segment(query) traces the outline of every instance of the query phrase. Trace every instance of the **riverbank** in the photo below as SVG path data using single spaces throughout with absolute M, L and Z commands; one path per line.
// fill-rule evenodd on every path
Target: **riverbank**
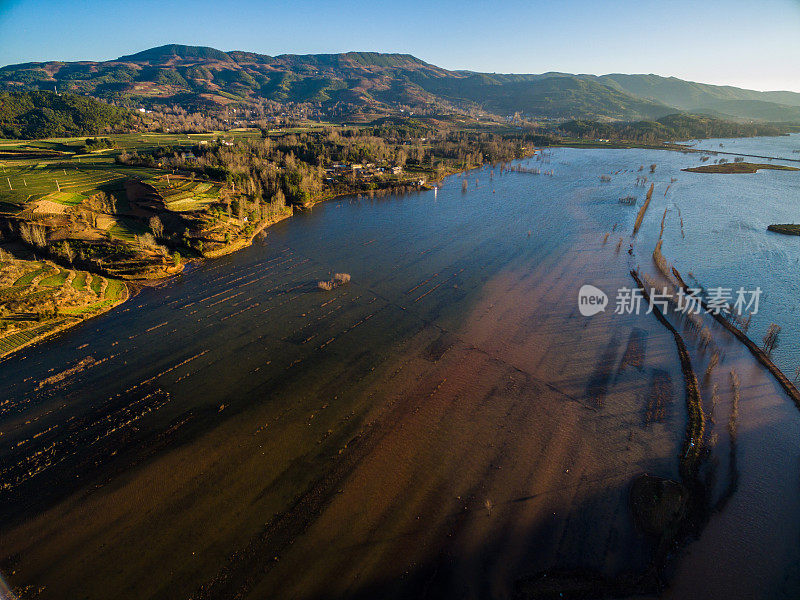
M 209 259 L 218 258 L 235 252 L 251 245 L 256 237 L 268 227 L 292 216 L 292 210 L 288 207 L 285 213 L 269 218 L 265 219 L 255 227 L 251 234 L 238 239 L 223 247 L 218 249 L 203 252 L 202 259 Z

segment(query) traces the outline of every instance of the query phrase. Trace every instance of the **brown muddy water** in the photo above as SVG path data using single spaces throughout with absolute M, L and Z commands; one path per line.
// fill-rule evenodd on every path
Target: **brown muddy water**
M 632 480 L 644 472 L 676 480 L 686 420 L 683 379 L 673 338 L 652 315 L 614 315 L 615 290 L 632 284 L 629 268 L 653 269 L 649 259 L 664 208 L 697 201 L 704 182 L 680 171 L 698 158 L 672 152 L 558 150 L 542 159 L 555 176 L 482 170 L 469 173 L 466 194 L 455 176 L 440 191 L 378 199 L 341 199 L 273 226 L 254 247 L 194 268 L 97 319 L 0 362 L 0 572 L 21 598 L 509 598 L 521 595 L 520 581 L 544 572 L 594 573 L 610 578 L 644 574 L 652 563 L 656 543 L 635 528 L 627 499 Z M 792 598 L 800 593 L 799 413 L 761 367 L 719 328 L 713 330 L 719 364 L 702 384 L 703 404 L 710 417 L 705 468 L 711 517 L 668 562 L 673 597 Z M 654 199 L 637 240 L 629 239 L 637 208 L 621 206 L 617 198 L 642 190 L 633 186 L 639 164 L 658 163 Z M 577 311 L 577 290 L 586 282 L 608 291 L 613 308 L 587 319 Z M 687 328 L 686 341 L 701 380 L 712 352 Z M 663 246 L 671 261 L 698 259 L 697 272 L 714 269 L 671 237 Z M 315 285 L 338 271 L 351 274 L 351 284 L 323 293 Z M 773 171 L 763 175 L 774 186 L 787 174 Z M 741 380 L 735 404 L 730 370 Z M 672 234 L 680 236 L 676 218 L 668 217 Z M 662 196 L 672 176 L 680 180 Z M 598 179 L 614 172 L 612 185 Z

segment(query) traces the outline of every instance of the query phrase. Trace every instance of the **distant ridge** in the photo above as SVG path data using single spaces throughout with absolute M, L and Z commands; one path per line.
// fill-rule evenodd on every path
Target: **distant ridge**
M 120 57 L 113 62 L 146 62 L 158 64 L 167 62 L 172 58 L 179 58 L 184 59 L 188 58 L 226 61 L 231 59 L 227 53 L 210 47 L 200 46 L 193 46 L 173 44 L 169 44 L 146 50 L 133 54 Z
M 542 74 L 503 74 L 445 70 L 409 54 L 370 52 L 271 56 L 238 50 L 226 52 L 212 47 L 168 44 L 103 62 L 94 61 L 25 63 L 0 68 L 0 90 L 38 89 L 88 95 L 124 106 L 153 107 L 179 105 L 189 110 L 220 107 L 233 104 L 252 105 L 264 102 L 283 104 L 306 104 L 335 117 L 360 112 L 390 115 L 399 111 L 481 111 L 502 115 L 520 114 L 533 118 L 622 120 L 653 119 L 677 112 L 700 112 L 732 119 L 793 122 L 800 121 L 800 93 L 784 91 L 765 92 L 685 81 L 672 76 L 614 74 L 598 76 L 551 72 Z
M 800 106 L 800 93 L 785 91 L 773 91 L 763 92 L 728 86 L 721 86 L 687 81 L 672 77 L 665 77 L 651 74 L 643 75 L 610 74 L 596 77 L 600 81 L 628 93 L 642 97 L 657 99 L 661 102 L 686 110 L 691 110 L 717 102 L 744 100 L 768 102 L 781 105 Z

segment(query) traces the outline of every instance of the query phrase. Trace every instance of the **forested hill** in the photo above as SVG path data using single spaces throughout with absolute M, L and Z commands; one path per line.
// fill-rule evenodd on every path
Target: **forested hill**
M 72 94 L 58 94 L 46 91 L 15 91 L 11 92 L 0 92 L 0 137 L 17 138 L 71 137 L 126 130 L 132 126 L 136 118 L 130 111 L 110 105 L 94 99 Z
M 656 119 L 679 111 L 702 112 L 723 118 L 794 122 L 800 117 L 800 94 L 791 92 L 764 92 L 696 83 L 653 75 L 577 75 L 562 73 L 523 75 L 452 71 L 432 65 L 411 55 L 368 52 L 274 56 L 196 46 L 166 45 L 103 62 L 47 62 L 18 64 L 0 68 L 0 90 L 38 89 L 89 95 L 121 106 L 153 108 L 178 106 L 190 111 L 234 105 L 307 105 L 334 119 L 358 113 L 396 114 L 400 111 L 429 112 L 487 112 L 503 116 L 518 113 L 533 118 L 619 120 Z

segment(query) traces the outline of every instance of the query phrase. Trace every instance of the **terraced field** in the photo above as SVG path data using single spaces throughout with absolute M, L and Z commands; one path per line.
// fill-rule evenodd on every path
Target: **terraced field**
M 39 261 L 7 260 L 0 263 L 0 357 L 88 317 L 101 313 L 127 298 L 127 287 L 122 281 L 88 273 L 58 267 L 52 263 Z
M 154 187 L 164 199 L 168 209 L 177 212 L 184 212 L 201 210 L 218 200 L 221 184 L 212 182 L 201 182 L 186 178 L 161 176 L 148 179 L 146 182 Z

